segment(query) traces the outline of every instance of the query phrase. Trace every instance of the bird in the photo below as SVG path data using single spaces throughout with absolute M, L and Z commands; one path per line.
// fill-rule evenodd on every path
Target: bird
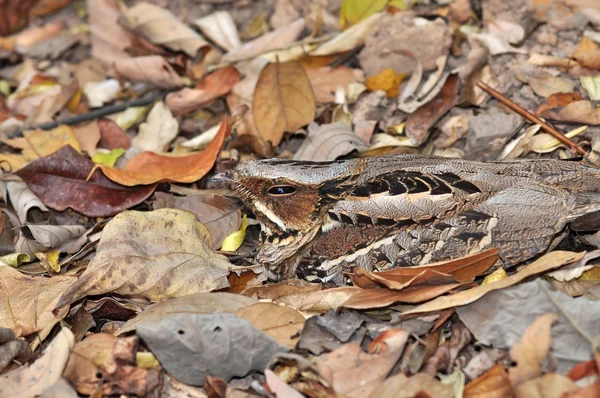
M 261 227 L 256 259 L 265 269 L 270 280 L 278 281 L 298 277 L 308 280 L 343 285 L 348 281 L 346 274 L 359 267 L 369 271 L 384 271 L 398 267 L 414 266 L 458 258 L 492 248 L 498 248 L 498 259 L 494 267 L 508 268 L 532 258 L 550 249 L 559 241 L 568 223 L 589 213 L 600 210 L 600 169 L 585 160 L 529 159 L 505 161 L 483 162 L 415 154 L 406 154 L 319 162 L 272 159 L 242 162 L 218 177 L 217 181 L 228 181 L 232 188 L 256 217 Z

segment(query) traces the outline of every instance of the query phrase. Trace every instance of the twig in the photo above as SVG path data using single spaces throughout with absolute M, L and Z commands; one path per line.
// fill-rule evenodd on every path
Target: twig
M 207 70 L 209 73 L 219 69 L 233 65 L 237 63 L 254 59 L 263 55 L 268 54 L 273 52 L 284 51 L 295 47 L 307 45 L 320 43 L 331 39 L 337 35 L 335 34 L 330 34 L 319 37 L 309 37 L 300 41 L 297 41 L 281 47 L 279 48 L 261 52 L 257 54 L 236 59 L 218 64 L 212 65 L 207 68 Z
M 539 124 L 541 128 L 558 140 L 560 142 L 581 155 L 587 157 L 587 152 L 580 146 L 548 124 L 533 114 L 507 98 L 480 80 L 477 84 L 480 88 L 506 106 L 532 123 Z
M 106 106 L 83 114 L 65 118 L 60 120 L 45 123 L 35 126 L 21 128 L 12 132 L 7 135 L 8 138 L 13 138 L 22 136 L 23 130 L 30 130 L 34 129 L 49 130 L 57 127 L 60 125 L 74 125 L 93 120 L 109 115 L 123 111 L 131 107 L 145 106 L 150 104 L 156 100 L 156 99 L 164 97 L 169 91 L 158 91 L 156 92 L 151 92 L 140 98 L 113 105 Z

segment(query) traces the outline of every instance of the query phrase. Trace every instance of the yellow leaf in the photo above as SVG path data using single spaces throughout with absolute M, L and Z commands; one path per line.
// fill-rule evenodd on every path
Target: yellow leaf
M 160 367 L 160 364 L 154 355 L 150 352 L 136 352 L 136 363 L 138 368 L 145 369 L 156 369 Z
M 242 224 L 241 229 L 237 231 L 232 233 L 225 238 L 222 244 L 221 251 L 228 251 L 232 252 L 237 250 L 242 244 L 245 238 L 246 229 L 248 223 L 246 214 L 244 215 L 242 220 Z
M 380 90 L 385 91 L 387 96 L 391 98 L 397 96 L 399 92 L 398 88 L 402 82 L 406 77 L 405 73 L 398 74 L 392 68 L 387 68 L 382 71 L 378 74 L 373 76 L 368 77 L 365 82 L 366 86 L 369 91 L 373 91 Z
M 108 152 L 100 151 L 95 152 L 91 159 L 97 164 L 101 164 L 113 167 L 120 156 L 121 156 L 125 153 L 125 149 L 121 148 L 117 148 L 112 150 Z
M 77 108 L 81 102 L 82 97 L 83 93 L 81 89 L 78 89 L 73 95 L 68 102 L 66 106 L 68 110 L 72 113 L 76 112 Z
M 265 140 L 272 141 L 274 145 L 278 145 L 283 137 L 284 132 L 292 132 L 314 120 L 316 105 L 313 89 L 305 71 L 299 62 L 295 61 L 281 63 L 277 62 L 269 64 L 261 71 L 253 96 L 252 109 L 256 127 Z
M 31 261 L 30 256 L 26 253 L 11 253 L 11 254 L 0 256 L 0 265 L 7 265 L 16 268 L 20 266 L 23 262 L 27 262 Z
M 483 285 L 489 284 L 495 282 L 505 279 L 507 276 L 507 274 L 503 268 L 499 268 L 492 273 L 486 276 L 482 284 Z
M 35 253 L 36 256 L 40 261 L 45 270 L 49 272 L 59 273 L 61 268 L 58 261 L 60 254 L 60 250 L 52 250 L 45 253 Z
M 376 13 L 381 11 L 388 6 L 389 0 L 343 0 L 341 5 L 340 14 L 340 25 L 343 30 L 359 22 Z

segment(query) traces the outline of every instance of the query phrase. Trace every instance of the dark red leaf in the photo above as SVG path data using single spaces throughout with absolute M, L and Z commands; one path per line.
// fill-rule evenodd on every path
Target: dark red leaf
M 50 155 L 36 160 L 25 167 L 16 172 L 28 186 L 41 200 L 47 206 L 60 211 L 71 208 L 89 217 L 104 217 L 111 216 L 138 204 L 150 196 L 156 188 L 156 184 L 132 187 L 128 187 L 112 182 L 101 173 L 94 173 L 88 182 L 86 179 L 95 164 L 86 157 L 67 145 Z

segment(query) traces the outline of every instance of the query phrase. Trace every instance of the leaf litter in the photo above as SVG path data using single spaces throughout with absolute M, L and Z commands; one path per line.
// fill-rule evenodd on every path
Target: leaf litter
M 599 7 L 591 1 L 511 1 L 489 0 L 478 8 L 466 0 L 438 2 L 403 1 L 325 0 L 316 5 L 301 0 L 202 2 L 25 1 L 8 0 L 0 4 L 0 155 L 3 214 L 0 239 L 0 397 L 103 395 L 154 396 L 425 397 L 583 397 L 599 395 L 600 379 L 597 326 L 599 322 L 598 224 L 594 217 L 576 220 L 553 250 L 503 273 L 495 272 L 496 250 L 447 261 L 375 272 L 358 268 L 348 274 L 349 287 L 295 279 L 270 282 L 255 260 L 259 224 L 231 191 L 218 190 L 210 178 L 243 161 L 260 158 L 324 161 L 398 153 L 422 153 L 482 160 L 529 158 L 569 158 L 575 155 L 538 121 L 508 111 L 512 102 L 541 117 L 594 155 L 599 149 Z M 504 104 L 477 85 L 482 81 L 505 95 Z

